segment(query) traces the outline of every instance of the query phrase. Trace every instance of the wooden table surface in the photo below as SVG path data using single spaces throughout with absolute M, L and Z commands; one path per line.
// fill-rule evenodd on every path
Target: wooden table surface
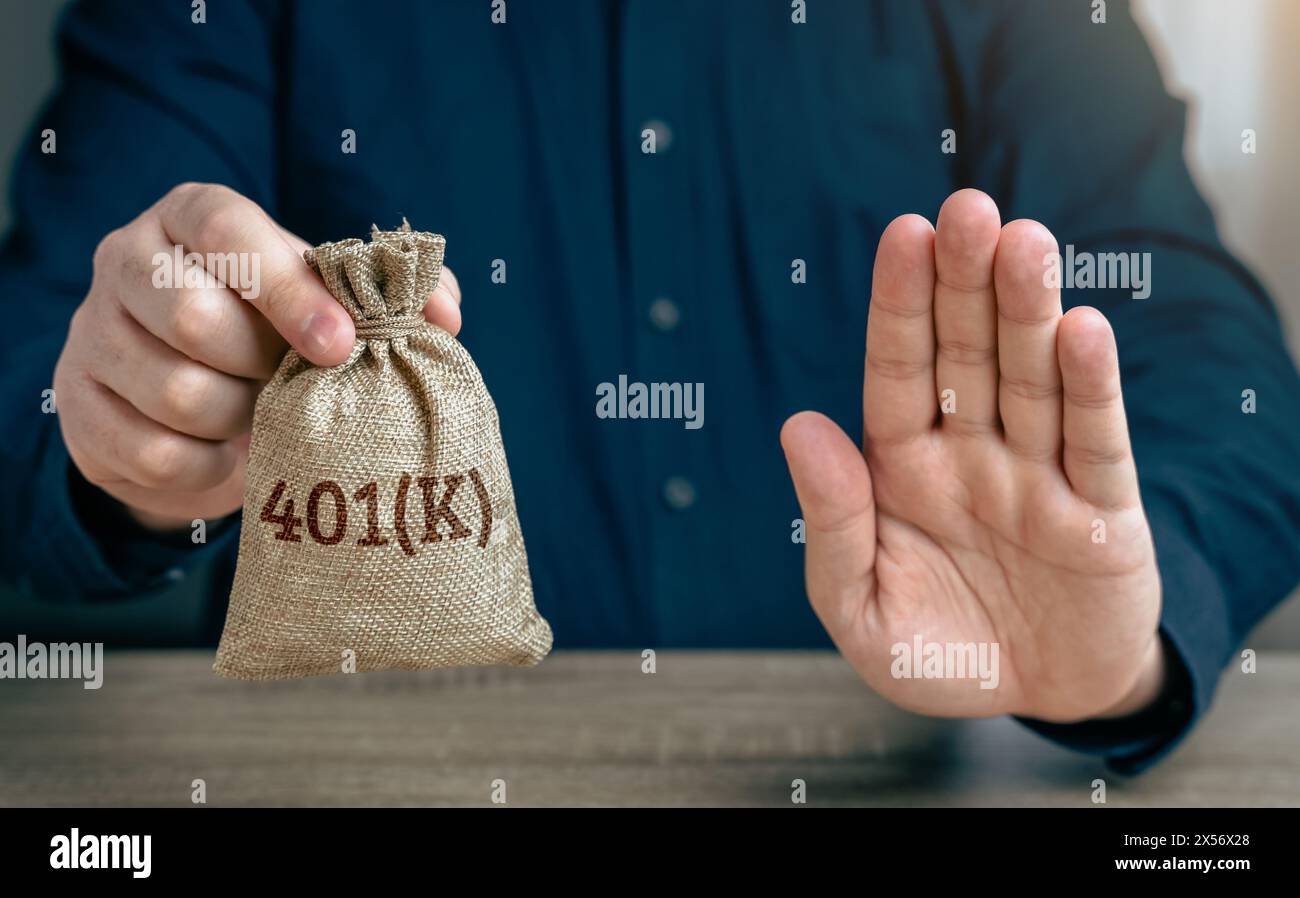
M 808 805 L 1090 805 L 1094 778 L 1106 779 L 1108 806 L 1300 805 L 1300 654 L 1261 653 L 1256 674 L 1227 673 L 1214 711 L 1173 757 L 1144 776 L 1125 780 L 1092 759 L 1053 746 L 1007 719 L 944 722 L 904 714 L 875 697 L 838 656 L 830 653 L 659 652 L 656 674 L 642 674 L 640 652 L 558 653 L 534 669 L 471 669 L 418 673 L 396 672 L 253 684 L 222 680 L 211 673 L 211 653 L 198 650 L 108 653 L 102 690 L 84 690 L 80 681 L 0 681 L 0 805 L 189 806 L 193 779 L 205 780 L 208 805 L 490 805 L 494 780 L 505 780 L 507 805 L 791 805 L 792 780 L 805 780 Z

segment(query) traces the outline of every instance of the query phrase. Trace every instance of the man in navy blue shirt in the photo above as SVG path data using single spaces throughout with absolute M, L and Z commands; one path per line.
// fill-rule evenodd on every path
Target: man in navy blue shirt
M 353 348 L 352 323 L 300 260 L 304 247 L 401 220 L 447 234 L 450 269 L 425 311 L 434 324 L 461 333 L 499 408 L 539 605 L 563 647 L 819 647 L 834 643 L 874 689 L 908 709 L 952 716 L 1014 714 L 1048 736 L 1137 770 L 1164 754 L 1208 707 L 1220 671 L 1246 633 L 1300 578 L 1300 384 L 1267 295 L 1222 246 L 1181 158 L 1184 107 L 1165 94 L 1149 52 L 1120 2 L 1095 24 L 1086 5 L 997 2 L 817 3 L 803 17 L 786 2 L 458 3 L 209 2 L 202 17 L 184 5 L 100 2 L 75 7 L 61 27 L 62 83 L 21 157 L 12 189 L 16 224 L 0 255 L 0 294 L 5 304 L 0 571 L 23 592 L 54 602 L 130 602 L 160 588 L 165 570 L 211 571 L 213 621 L 220 621 L 234 553 L 253 400 L 288 345 L 322 366 L 341 362 Z M 599 384 L 633 381 L 707 385 L 707 426 L 596 415 Z M 159 287 L 151 259 L 173 251 L 256 256 L 263 290 L 250 302 L 227 282 Z M 919 657 L 934 645 L 975 644 L 999 653 L 994 688 L 929 676 Z M 194 518 L 210 522 L 206 545 L 189 541 Z M 58 415 L 41 415 L 41 397 L 53 385 Z

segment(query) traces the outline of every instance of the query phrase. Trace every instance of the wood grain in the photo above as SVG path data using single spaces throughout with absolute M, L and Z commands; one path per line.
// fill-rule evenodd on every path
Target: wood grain
M 939 721 L 904 714 L 875 697 L 838 656 L 830 653 L 659 652 L 656 674 L 642 674 L 640 652 L 559 653 L 535 669 L 485 669 L 353 675 L 259 684 L 225 681 L 211 674 L 211 653 L 188 651 L 108 653 L 102 690 L 85 690 L 79 681 L 0 681 L 0 806 L 191 806 L 191 781 L 205 779 L 208 805 L 490 805 L 493 780 L 505 780 L 507 805 L 791 805 L 791 781 L 805 780 L 808 805 L 1041 805 L 1091 806 L 1092 780 L 1107 780 L 1109 806 L 1300 805 L 1300 653 L 1262 653 L 1255 675 L 1229 670 L 1212 714 L 1172 758 L 1150 773 L 1127 781 L 1094 760 L 1053 746 L 1009 720 Z

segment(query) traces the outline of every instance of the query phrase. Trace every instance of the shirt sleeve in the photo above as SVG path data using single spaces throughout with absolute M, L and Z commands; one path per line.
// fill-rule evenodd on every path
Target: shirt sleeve
M 0 248 L 0 300 L 7 326 L 0 330 L 0 511 L 0 582 L 34 598 L 63 602 L 123 598 L 160 585 L 169 568 L 197 565 L 207 553 L 227 549 L 236 526 L 217 526 L 202 545 L 136 528 L 78 476 L 61 438 L 51 378 L 72 314 L 90 286 L 93 249 L 107 233 L 131 221 L 177 184 L 189 181 L 222 182 L 274 210 L 274 36 L 279 4 L 226 2 L 207 10 L 207 22 L 194 22 L 191 5 L 149 0 L 96 0 L 71 6 L 59 27 L 60 83 L 19 150 L 10 193 L 14 224 Z
M 1064 290 L 1065 306 L 1088 304 L 1103 310 L 1115 329 L 1131 436 L 1162 581 L 1161 629 L 1174 673 L 1164 699 L 1151 712 L 1126 720 L 1069 725 L 1029 724 L 1065 745 L 1103 755 L 1118 769 L 1136 773 L 1167 754 L 1209 707 L 1221 672 L 1252 627 L 1294 587 L 1300 574 L 1300 380 L 1284 343 L 1278 316 L 1263 287 L 1220 243 L 1209 207 L 1197 192 L 1183 159 L 1185 105 L 1166 94 L 1153 57 L 1124 2 L 1110 2 L 1106 23 L 1093 23 L 1088 4 L 1001 3 L 951 4 L 934 20 L 953 57 L 949 83 L 966 148 L 953 160 L 955 181 L 990 192 L 1007 218 L 1039 219 L 1056 234 L 1062 253 L 1138 253 L 1146 284 Z

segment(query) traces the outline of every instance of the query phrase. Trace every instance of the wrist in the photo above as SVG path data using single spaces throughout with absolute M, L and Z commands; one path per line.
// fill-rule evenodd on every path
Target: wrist
M 1143 658 L 1138 676 L 1133 685 L 1121 699 L 1092 718 L 1100 720 L 1128 717 L 1141 712 L 1152 706 L 1164 692 L 1168 678 L 1168 670 L 1163 641 L 1158 633 L 1153 633 L 1143 653 Z

